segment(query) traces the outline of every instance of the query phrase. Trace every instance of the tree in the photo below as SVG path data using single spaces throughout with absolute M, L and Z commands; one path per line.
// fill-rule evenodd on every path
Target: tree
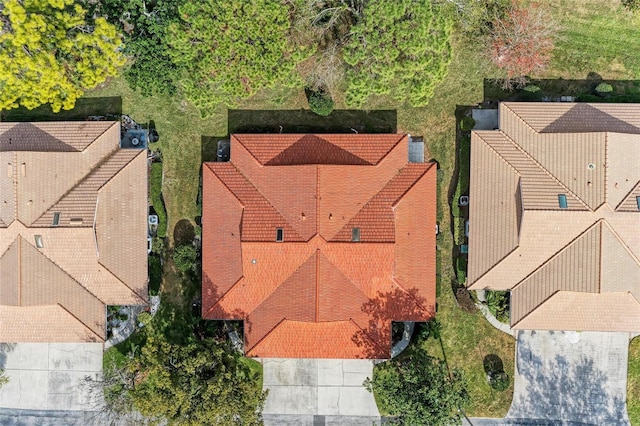
M 124 64 L 124 57 L 118 49 L 122 42 L 114 27 L 101 17 L 87 16 L 86 10 L 73 0 L 5 0 L 0 6 L 0 110 L 22 106 L 30 109 L 49 103 L 54 112 L 74 107 L 76 99 L 87 90 L 95 87 L 108 77 L 116 75 L 118 67 Z
M 118 27 L 124 36 L 125 46 L 124 52 L 131 61 L 131 65 L 125 70 L 124 75 L 130 86 L 145 96 L 156 94 L 174 95 L 176 91 L 175 83 L 179 74 L 179 68 L 171 59 L 166 35 L 168 24 L 178 20 L 178 8 L 183 0 L 152 0 L 148 1 L 132 0 L 102 0 L 96 4 L 96 9 L 99 13 L 104 14 L 111 23 Z
M 90 389 L 103 389 L 105 404 L 99 416 L 104 423 L 120 422 L 124 420 L 135 421 L 130 424 L 146 424 L 140 415 L 153 422 L 181 425 L 261 425 L 261 413 L 266 395 L 259 386 L 259 373 L 252 371 L 241 355 L 234 351 L 228 340 L 219 338 L 220 328 L 210 321 L 204 322 L 193 317 L 179 307 L 164 302 L 161 308 L 154 318 L 141 315 L 137 318 L 146 325 L 133 338 L 127 342 L 130 349 L 127 355 L 110 353 L 105 363 L 104 376 L 100 381 L 91 383 Z M 205 331 L 197 334 L 195 329 Z
M 183 274 L 197 273 L 198 268 L 197 259 L 197 252 L 193 245 L 183 245 L 175 248 L 173 252 L 173 259 L 177 267 Z
M 376 366 L 372 380 L 367 379 L 363 385 L 371 392 L 375 392 L 379 403 L 402 425 L 449 425 L 459 423 L 460 415 L 459 408 L 468 401 L 465 381 L 459 371 L 455 370 L 449 375 L 445 363 L 428 355 L 423 349 L 414 347 L 408 352 L 398 357 Z
M 450 38 L 454 21 L 447 6 L 420 0 L 381 0 L 365 4 L 362 18 L 352 27 L 350 39 L 344 47 L 344 60 L 348 65 L 346 76 L 347 83 L 346 102 L 349 106 L 361 107 L 370 95 L 391 94 L 396 100 L 407 100 L 414 107 L 426 105 L 433 93 L 435 86 L 445 77 L 451 58 Z
M 247 98 L 260 89 L 272 86 L 277 83 L 286 84 L 300 84 L 294 67 L 303 57 L 301 50 L 295 50 L 287 40 L 290 32 L 289 7 L 285 2 L 266 0 L 187 0 L 179 9 L 180 20 L 168 27 L 168 43 L 171 49 L 170 54 L 173 61 L 182 70 L 178 84 L 186 96 L 206 117 L 220 103 L 232 105 L 239 99 Z
M 520 87 L 525 85 L 527 81 L 526 76 L 544 71 L 548 66 L 554 46 L 553 38 L 556 26 L 545 8 L 540 3 L 533 3 L 526 5 L 522 5 L 514 1 L 506 12 L 504 16 L 496 18 L 493 22 L 490 37 L 490 58 L 496 66 L 505 71 L 506 75 L 503 85 L 506 88 Z

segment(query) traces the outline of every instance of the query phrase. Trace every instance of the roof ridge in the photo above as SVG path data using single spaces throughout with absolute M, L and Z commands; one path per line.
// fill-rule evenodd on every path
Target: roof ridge
M 532 126 L 517 113 L 508 105 L 511 105 L 511 102 L 502 102 L 501 105 L 506 109 L 522 123 L 529 130 L 534 133 L 539 134 L 539 132 L 535 130 Z
M 258 165 L 262 166 L 266 165 L 260 161 L 254 154 L 251 149 L 248 148 L 237 135 L 238 134 L 231 134 L 230 138 L 230 146 L 233 139 L 234 139 L 240 143 L 244 149 L 245 149 Z M 297 138 L 296 143 L 298 139 Z
M 120 127 L 122 122 L 118 121 L 113 121 L 111 125 L 107 127 L 99 134 L 95 137 L 95 139 L 88 144 L 81 150 L 75 150 L 78 152 L 83 152 L 87 149 L 97 141 L 106 133 L 112 128 L 116 125 Z M 119 142 L 118 145 L 119 147 L 120 139 L 120 135 L 118 138 Z
M 397 206 L 397 205 L 404 197 L 427 173 L 429 171 L 434 167 L 435 163 L 431 162 L 427 163 L 407 163 L 394 177 L 394 178 L 404 171 L 406 167 L 417 168 L 412 164 L 420 165 L 425 164 L 429 164 L 429 166 L 419 174 L 419 175 L 395 201 L 391 204 L 392 208 Z
M 123 285 L 139 298 L 139 299 L 145 303 L 146 303 L 146 300 L 139 294 L 133 289 L 123 281 L 106 266 L 101 262 L 98 259 L 98 264 L 101 266 L 108 272 L 119 282 Z
M 361 336 L 364 336 L 364 338 L 371 342 L 373 346 L 377 348 L 380 352 L 381 353 L 390 353 L 390 350 L 385 347 L 380 346 L 374 339 L 370 338 L 365 330 L 351 318 L 346 322 L 350 322 L 352 324 L 361 332 Z
M 550 178 L 563 188 L 585 207 L 590 211 L 594 211 L 587 203 L 570 189 L 561 181 L 557 178 L 550 172 L 540 163 L 510 137 L 501 131 L 505 136 L 509 142 L 513 144 L 515 148 L 521 152 L 529 161 L 540 169 L 544 173 Z
M 95 294 L 88 289 L 74 277 L 71 275 L 57 263 L 41 251 L 31 245 L 31 244 L 27 242 L 28 245 L 35 249 L 38 253 L 55 266 L 59 269 L 72 280 L 82 288 L 92 295 L 95 299 L 104 304 L 101 299 L 96 296 Z M 20 244 L 20 251 L 19 255 L 22 256 L 22 247 Z M 26 241 L 22 235 L 20 235 L 20 238 Z
M 370 299 L 367 295 L 358 284 L 353 281 L 334 263 L 326 256 L 320 252 L 320 253 L 324 259 L 332 265 L 344 278 L 363 295 L 366 299 Z M 368 243 L 363 243 L 366 244 Z
M 398 134 L 400 137 L 391 147 L 376 163 L 370 165 L 377 166 L 384 162 L 388 157 L 391 152 L 397 148 L 401 141 L 405 138 L 407 138 L 407 144 L 408 142 L 408 134 L 404 133 L 406 134 Z
M 42 214 L 35 219 L 35 220 L 31 222 L 30 226 L 34 224 L 44 217 L 50 210 L 56 206 L 72 192 L 82 184 L 84 183 L 93 175 L 113 158 L 121 148 L 116 147 L 106 155 L 99 160 L 88 172 L 48 207 L 44 210 Z M 113 178 L 117 173 L 124 168 L 124 166 L 116 172 L 107 181 Z M 132 161 L 135 156 L 125 164 L 125 165 Z M 105 185 L 103 184 L 101 187 Z
M 616 211 L 624 205 L 633 195 L 640 187 L 640 181 L 638 181 L 638 183 L 634 186 L 631 189 L 623 198 L 621 201 L 613 210 Z
M 523 278 L 515 285 L 511 287 L 510 291 L 520 287 L 524 282 L 546 266 L 555 258 L 566 250 L 594 228 L 602 221 L 602 219 L 598 219 L 588 227 L 572 239 L 565 245 L 559 249 L 549 257 L 535 269 L 528 274 Z
M 63 309 L 66 312 L 77 321 L 81 324 L 94 335 L 102 342 L 103 342 L 107 341 L 99 335 L 83 321 L 78 317 L 75 315 L 63 305 L 60 303 L 56 303 L 56 305 Z
M 413 294 L 409 291 L 399 282 L 395 276 L 391 279 L 400 289 L 400 290 L 404 292 L 415 301 L 416 305 L 420 307 L 421 309 L 427 311 L 424 307 L 415 296 L 414 294 Z
M 486 139 L 482 137 L 478 131 L 473 130 L 471 135 L 475 135 L 482 141 L 483 141 L 485 146 L 490 150 L 501 160 L 511 169 L 519 176 L 522 177 L 522 173 L 520 173 L 518 169 L 514 166 L 499 153 L 493 146 L 488 143 Z M 506 138 L 509 139 L 507 135 L 501 130 L 498 130 L 499 133 Z M 491 131 L 492 134 L 495 131 Z
M 610 225 L 606 219 L 599 219 L 599 222 L 602 222 L 622 246 L 627 253 L 634 259 L 636 263 L 640 266 L 640 260 L 628 246 L 625 241 L 621 238 L 619 233 L 617 232 L 615 228 Z
M 536 306 L 520 318 L 517 322 L 509 324 L 512 330 L 516 325 L 520 323 L 529 316 L 534 313 L 537 309 L 548 301 L 561 291 L 565 291 L 569 293 L 576 293 L 578 292 L 574 292 L 565 290 L 557 290 L 553 292 L 550 295 L 542 301 Z
M 244 281 L 244 275 L 242 275 L 222 296 L 218 299 L 216 303 L 211 306 L 207 311 L 207 312 L 202 314 L 203 318 L 207 316 L 212 312 L 214 308 L 220 304 L 227 296 L 227 295 L 231 293 L 233 289 L 243 281 Z
M 253 344 L 249 350 L 245 350 L 245 356 L 260 344 L 271 334 L 281 325 L 286 321 L 290 321 L 286 318 L 287 317 L 283 318 L 274 325 L 265 335 L 254 344 Z M 245 336 L 245 340 L 246 342 L 246 338 Z

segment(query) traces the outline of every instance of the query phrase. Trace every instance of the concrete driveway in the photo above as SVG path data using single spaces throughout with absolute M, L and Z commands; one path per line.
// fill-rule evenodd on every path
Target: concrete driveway
M 626 394 L 629 336 L 628 333 L 524 331 L 519 331 L 517 337 L 515 385 L 513 402 L 505 420 L 528 420 L 551 421 L 557 424 L 561 422 L 600 425 L 629 425 L 626 404 Z
M 102 393 L 91 392 L 84 379 L 87 375 L 96 379 L 102 372 L 103 348 L 102 343 L 82 343 L 78 344 L 60 343 L 0 343 L 0 366 L 9 378 L 9 382 L 0 389 L 0 407 L 5 409 L 38 410 L 89 411 L 99 409 Z
M 263 413 L 265 425 L 368 425 L 380 423 L 380 416 L 372 394 L 362 386 L 363 381 L 372 375 L 373 363 L 367 360 L 294 359 L 270 359 L 262 359 L 264 370 L 264 388 L 269 390 Z

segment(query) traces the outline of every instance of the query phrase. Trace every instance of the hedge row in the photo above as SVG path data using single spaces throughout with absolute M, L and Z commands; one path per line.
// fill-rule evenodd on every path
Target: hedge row
M 151 167 L 150 184 L 151 202 L 158 217 L 159 222 L 157 232 L 157 236 L 161 238 L 166 237 L 167 229 L 167 215 L 162 197 L 162 163 L 154 162 Z

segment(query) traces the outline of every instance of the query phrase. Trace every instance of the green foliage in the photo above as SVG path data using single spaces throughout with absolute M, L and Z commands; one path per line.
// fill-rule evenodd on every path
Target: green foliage
M 510 320 L 510 295 L 508 291 L 486 291 L 486 300 L 487 306 L 490 312 L 500 321 L 508 324 Z
M 350 40 L 345 44 L 343 52 L 344 60 L 348 65 L 346 75 L 347 87 L 345 100 L 348 106 L 360 108 L 370 96 L 388 94 L 400 101 L 407 100 L 413 106 L 425 106 L 433 95 L 435 86 L 440 83 L 446 74 L 451 57 L 450 41 L 453 24 L 453 20 L 446 6 L 420 0 L 380 0 L 375 2 L 367 2 L 364 7 L 363 16 L 351 29 Z
M 490 386 L 495 390 L 502 391 L 506 390 L 509 386 L 510 382 L 509 377 L 506 372 L 502 371 L 488 375 L 488 377 Z
M 7 383 L 8 383 L 9 380 L 5 373 L 3 369 L 0 369 L 0 388 Z
M 456 24 L 463 34 L 476 43 L 478 38 L 487 35 L 491 29 L 491 24 L 495 17 L 503 16 L 505 12 L 511 3 L 511 0 L 456 0 L 454 3 L 457 9 L 456 14 Z
M 596 93 L 601 94 L 608 94 L 613 93 L 614 89 L 612 85 L 607 83 L 601 83 L 597 85 L 595 89 Z
M 460 129 L 463 131 L 470 131 L 475 127 L 476 121 L 470 116 L 464 116 L 460 122 Z
M 454 223 L 454 229 L 455 241 L 456 244 L 462 244 L 464 240 L 464 220 L 461 215 L 462 215 L 459 204 L 458 205 L 460 196 L 468 192 L 469 188 L 470 172 L 470 136 L 468 134 L 459 136 L 458 161 L 458 177 L 454 194 L 454 198 L 452 201 L 452 212 L 454 219 L 459 218 L 458 222 Z
M 315 113 L 321 116 L 326 116 L 330 115 L 334 108 L 334 103 L 329 93 L 322 91 L 311 91 L 308 96 L 308 100 L 310 109 Z
M 161 238 L 166 237 L 167 227 L 167 216 L 162 196 L 162 163 L 154 162 L 151 167 L 150 180 L 150 188 L 151 202 L 158 217 L 158 222 L 157 236 Z
M 219 102 L 231 106 L 239 99 L 247 98 L 260 89 L 272 86 L 276 83 L 295 85 L 301 83 L 295 72 L 295 65 L 303 58 L 302 51 L 294 51 L 288 40 L 290 30 L 289 7 L 286 3 L 267 0 L 244 0 L 232 1 L 210 0 L 187 0 L 179 8 L 180 21 L 169 24 L 167 39 L 172 60 L 181 70 L 179 85 L 188 99 L 192 101 L 204 117 L 210 115 Z
M 153 296 L 159 294 L 159 292 L 162 280 L 162 274 L 163 270 L 162 267 L 161 258 L 157 256 L 149 256 L 148 261 L 149 283 L 149 294 Z
M 604 97 L 588 94 L 582 94 L 584 95 L 579 95 L 576 99 L 577 102 L 582 102 L 605 103 L 640 103 L 640 94 L 633 94 L 614 96 L 610 96 Z
M 541 90 L 540 87 L 537 86 L 532 84 L 528 84 L 522 89 L 525 91 L 532 93 L 536 93 L 540 91 Z
M 162 256 L 164 249 L 164 239 L 159 237 L 154 237 L 152 241 L 152 253 L 158 255 L 158 256 Z
M 176 247 L 173 252 L 173 259 L 177 268 L 184 274 L 197 273 L 198 269 L 197 258 L 197 252 L 194 246 L 189 244 Z
M 419 348 L 414 348 L 402 356 L 398 357 L 376 366 L 372 380 L 367 379 L 364 384 L 368 390 L 374 392 L 383 410 L 392 415 L 399 424 L 406 425 L 449 425 L 459 423 L 460 417 L 459 408 L 469 400 L 466 390 L 466 383 L 460 371 L 454 369 L 450 375 L 444 362 L 428 355 L 425 351 Z
M 640 337 L 636 337 L 629 343 L 628 368 L 627 393 L 627 405 L 629 418 L 631 425 L 636 426 L 640 425 Z
M 456 259 L 456 272 L 457 280 L 459 284 L 465 284 L 467 275 L 467 261 L 461 256 Z
M 154 0 L 145 2 L 137 0 L 101 0 L 98 4 L 98 10 L 105 15 L 110 22 L 118 27 L 124 35 L 125 47 L 124 51 L 131 61 L 131 65 L 126 69 L 124 75 L 130 86 L 144 95 L 161 94 L 173 95 L 176 90 L 175 82 L 179 75 L 179 69 L 170 58 L 166 35 L 166 30 L 169 24 L 178 19 L 178 8 L 183 0 Z
M 88 89 L 94 88 L 108 77 L 116 75 L 118 68 L 124 64 L 124 57 L 118 49 L 122 42 L 114 27 L 101 17 L 94 18 L 78 3 L 73 0 L 5 0 L 0 8 L 0 111 L 21 106 L 32 109 L 44 104 L 49 104 L 54 112 L 72 109 L 77 99 Z
M 453 217 L 454 230 L 453 228 L 454 236 L 454 244 L 459 245 L 465 244 L 465 219 L 462 217 Z

